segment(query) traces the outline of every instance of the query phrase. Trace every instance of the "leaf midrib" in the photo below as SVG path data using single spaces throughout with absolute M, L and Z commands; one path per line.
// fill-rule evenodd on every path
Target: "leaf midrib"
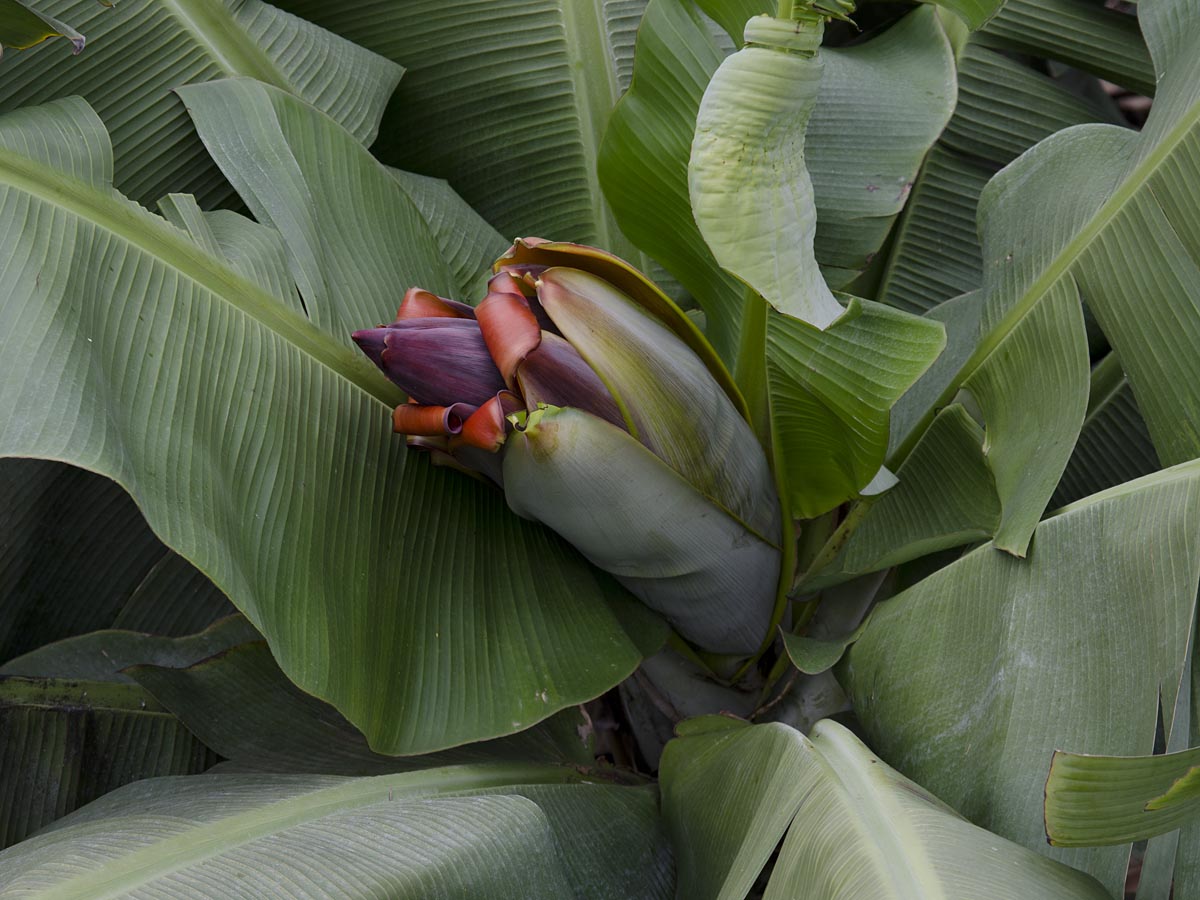
M 168 8 L 180 22 L 211 54 L 217 63 L 232 75 L 246 75 L 289 91 L 294 90 L 281 71 L 258 45 L 249 39 L 222 2 L 198 2 L 194 0 L 161 0 L 162 5 Z
M 603 0 L 562 0 L 564 45 L 578 109 L 587 186 L 596 214 L 597 244 L 603 247 L 613 247 L 615 227 L 598 179 L 598 157 L 600 140 L 610 112 L 620 97 L 615 68 L 615 55 L 603 7 Z M 588 65 L 588 60 L 602 60 L 603 66 Z M 595 77 L 601 71 L 604 78 Z
M 408 800 L 508 786 L 584 782 L 588 780 L 571 768 L 516 763 L 487 765 L 486 771 L 464 771 L 462 766 L 346 780 L 338 784 L 254 808 L 195 827 L 116 858 L 38 893 L 39 900 L 105 900 L 126 896 L 130 891 L 163 877 L 225 853 L 229 849 L 349 809 L 396 800 Z
M 818 757 L 845 799 L 847 808 L 857 813 L 856 817 L 864 830 L 870 835 L 884 860 L 891 863 L 882 874 L 893 889 L 895 898 L 912 898 L 916 900 L 945 900 L 943 884 L 929 860 L 923 840 L 911 833 L 910 822 L 898 804 L 876 785 L 856 748 L 848 748 L 841 736 L 835 733 L 821 736 L 814 744 Z M 885 810 L 884 816 L 870 815 L 872 809 Z M 921 875 L 921 871 L 935 873 L 932 880 Z
M 1200 121 L 1200 103 L 1194 103 L 1160 142 L 1129 174 L 1105 201 L 1090 221 L 1084 225 L 1034 281 L 1018 301 L 1004 314 L 996 325 L 980 342 L 970 357 L 905 442 L 888 461 L 889 466 L 898 465 L 911 451 L 919 437 L 928 427 L 936 411 L 948 405 L 961 387 L 974 375 L 1060 279 L 1067 275 L 1092 244 L 1124 210 L 1126 205 L 1135 194 L 1148 184 L 1152 176 L 1183 142 Z
M 364 358 L 347 345 L 341 345 L 300 314 L 289 309 L 264 290 L 204 252 L 180 230 L 114 192 L 106 194 L 87 182 L 55 170 L 53 179 L 45 178 L 43 165 L 11 151 L 0 148 L 0 181 L 112 234 L 183 276 L 254 320 L 292 346 L 379 401 L 393 407 L 403 396 Z

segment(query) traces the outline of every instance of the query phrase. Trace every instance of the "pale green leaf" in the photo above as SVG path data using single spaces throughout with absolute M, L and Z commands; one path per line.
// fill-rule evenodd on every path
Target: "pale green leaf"
M 1076 847 L 1117 844 L 1144 839 L 1173 830 L 1200 817 L 1200 748 L 1174 753 L 1136 757 L 1095 756 L 1057 751 L 1054 756 L 1046 786 L 1046 830 L 1051 843 L 1057 846 Z
M 1026 560 L 1017 560 L 985 544 L 878 607 L 863 635 L 851 649 L 842 673 L 870 742 L 890 764 L 932 790 L 973 821 L 1028 847 L 1045 849 L 1041 804 L 1050 755 L 1056 748 L 1101 755 L 1143 755 L 1152 752 L 1161 690 L 1165 709 L 1172 709 L 1182 673 L 1200 577 L 1200 549 L 1194 524 L 1200 511 L 1200 464 L 1193 462 L 1145 477 L 1068 507 L 1039 525 Z M 1048 853 L 1090 873 L 1116 894 L 1124 879 L 1129 847 Z M 1113 666 L 1112 660 L 1137 660 L 1136 666 Z
M 805 141 L 806 164 L 813 183 L 818 222 L 815 239 L 815 255 L 822 267 L 848 270 L 839 280 L 828 279 L 835 290 L 869 266 L 908 199 L 918 171 L 928 151 L 951 117 L 957 94 L 955 63 L 947 37 L 933 9 L 927 6 L 911 13 L 880 35 L 858 46 L 821 51 L 825 70 Z
M 942 324 L 867 301 L 854 300 L 843 318 L 822 333 L 795 318 L 771 313 L 767 328 L 767 366 L 769 394 L 777 449 L 776 458 L 783 469 L 794 512 L 801 517 L 812 518 L 859 494 L 871 482 L 883 463 L 889 436 L 889 410 L 933 362 L 946 343 Z
M 1155 105 L 1140 135 L 1076 128 L 1049 142 L 1042 153 L 1026 155 L 1014 169 L 1009 184 L 1002 185 L 1013 202 L 1025 202 L 1037 190 L 1045 202 L 1055 203 L 1068 186 L 1057 182 L 1064 168 L 1111 148 L 1097 164 L 1093 183 L 1087 186 L 1097 207 L 1094 216 L 1075 231 L 1042 280 L 1065 268 L 1073 271 L 1098 321 L 1120 359 L 1161 460 L 1168 465 L 1200 455 L 1200 397 L 1195 386 L 1200 375 L 1195 349 L 1200 341 L 1200 319 L 1195 311 L 1200 300 L 1200 216 L 1196 213 L 1200 166 L 1200 4 L 1186 0 L 1151 0 L 1140 7 L 1142 17 L 1189 15 L 1186 29 L 1171 35 L 1171 43 L 1152 47 L 1160 70 Z
M 1007 900 L 1015 896 L 1045 900 L 1108 900 L 1104 888 L 1085 875 L 996 837 L 962 819 L 933 796 L 883 763 L 842 726 L 827 720 L 816 724 L 810 740 L 792 728 L 775 724 L 750 726 L 714 717 L 686 723 L 664 753 L 662 775 L 664 815 L 678 850 L 679 895 L 691 898 L 743 898 L 787 831 L 764 896 L 773 900 L 810 896 L 830 900 L 920 900 L 969 897 L 975 900 Z
M 713 716 L 689 721 L 678 727 L 680 737 L 666 746 L 660 767 L 663 812 L 677 855 L 678 897 L 742 899 L 754 884 L 805 797 L 807 785 L 796 777 L 808 752 L 807 742 L 799 732 L 779 724 L 752 726 L 738 720 Z
M 1200 275 L 1192 258 L 1200 244 L 1200 221 L 1179 198 L 1186 196 L 1189 166 L 1197 165 L 1200 136 L 1200 54 L 1178 53 L 1162 78 L 1152 120 L 1141 134 L 1102 125 L 1079 126 L 1056 134 L 1021 157 L 990 182 L 980 203 L 988 291 L 979 346 L 942 399 L 961 385 L 975 393 L 987 420 L 989 457 L 1005 511 L 997 543 L 1017 554 L 1065 466 L 1084 413 L 1086 351 L 1078 302 L 1082 290 L 1125 367 L 1161 458 L 1167 463 L 1196 456 L 1200 404 L 1187 386 L 1197 382 L 1196 355 L 1189 350 L 1196 339 L 1195 297 L 1200 295 Z M 1200 48 L 1200 28 L 1191 29 L 1189 46 Z
M 491 265 L 511 244 L 454 192 L 448 183 L 442 180 L 389 168 L 429 226 L 440 253 L 450 269 L 459 299 L 472 304 L 487 294 L 487 280 L 492 276 Z
M 9 891 L 27 898 L 95 898 L 99 889 L 114 897 L 254 898 L 278 895 L 282 884 L 290 898 L 407 898 L 492 896 L 577 897 L 635 900 L 670 897 L 670 855 L 656 811 L 654 795 L 644 789 L 591 784 L 574 769 L 510 764 L 455 767 L 376 777 L 212 775 L 145 780 L 115 792 L 58 823 L 55 828 L 0 855 L 0 879 Z
M 335 327 L 336 338 L 318 329 L 269 289 L 287 279 L 286 270 L 265 276 L 266 255 L 241 268 L 109 188 L 111 151 L 101 123 L 82 100 L 11 113 L 0 126 L 0 329 L 6 341 L 0 360 L 0 453 L 61 458 L 110 476 L 128 490 L 162 538 L 213 580 L 266 636 L 289 679 L 335 705 L 381 752 L 420 752 L 510 733 L 606 690 L 633 670 L 640 655 L 605 603 L 626 597 L 554 536 L 509 515 L 498 492 L 458 474 L 434 470 L 392 434 L 387 407 L 398 393 Z M 333 125 L 323 132 L 300 131 L 330 141 L 326 176 L 311 188 L 337 191 L 357 165 L 362 179 L 398 194 L 370 247 L 433 246 L 397 183 Z M 348 284 L 331 281 L 323 321 L 351 322 L 362 284 L 377 304 L 402 286 L 366 281 L 397 264 L 379 257 L 376 268 L 347 272 Z M 406 252 L 401 284 L 449 281 L 443 262 Z
M 993 327 L 988 315 L 1007 300 L 1004 282 L 985 298 L 981 331 L 986 335 L 964 368 L 970 374 L 959 383 L 975 398 L 985 421 L 983 450 L 994 477 L 1002 513 L 995 533 L 996 547 L 1023 557 L 1029 540 L 1048 503 L 1071 454 L 1084 417 L 1089 387 L 1088 349 L 1081 305 L 1075 283 L 1065 278 L 1034 297 L 1031 309 L 1014 309 Z M 985 260 L 988 250 L 994 233 L 985 232 Z M 1016 228 L 1017 211 L 1003 224 Z M 1015 237 L 1010 231 L 1003 238 Z
M 402 72 L 399 66 L 258 0 L 122 0 L 109 10 L 92 0 L 40 0 L 38 7 L 73 22 L 89 35 L 88 51 L 67 64 L 52 43 L 7 59 L 0 66 L 0 112 L 74 95 L 84 96 L 105 122 L 116 150 L 115 185 L 128 196 L 148 206 L 170 191 L 194 192 L 206 208 L 235 198 L 207 156 L 173 90 L 181 85 L 232 76 L 250 76 L 294 93 L 330 114 L 367 144 L 373 139 L 385 106 Z

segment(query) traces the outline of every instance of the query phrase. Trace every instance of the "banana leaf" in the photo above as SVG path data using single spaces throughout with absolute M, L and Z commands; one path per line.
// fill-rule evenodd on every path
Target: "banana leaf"
M 329 291 L 310 300 L 310 311 L 326 332 L 305 316 L 280 233 L 227 211 L 207 214 L 175 201 L 166 206 L 176 225 L 134 204 L 111 188 L 111 147 L 100 119 L 77 98 L 10 114 L 0 124 L 0 320 L 8 342 L 0 361 L 0 454 L 58 458 L 106 475 L 128 490 L 159 537 L 204 572 L 260 628 L 289 679 L 337 707 L 380 752 L 416 753 L 509 734 L 607 690 L 635 668 L 641 655 L 609 604 L 635 615 L 640 607 L 556 537 L 509 514 L 498 491 L 410 456 L 391 432 L 389 410 L 399 394 L 354 347 L 338 323 L 389 318 L 400 286 L 418 283 L 440 291 L 453 282 L 428 228 L 395 179 L 366 155 L 352 135 L 309 106 L 281 107 L 304 136 L 331 142 L 323 157 L 328 181 L 313 180 L 312 191 L 344 191 L 345 178 L 372 186 L 358 222 L 377 265 L 356 270 L 346 284 L 317 271 Z M 271 117 L 244 127 L 279 127 Z
M 714 716 L 690 720 L 679 727 L 680 737 L 667 746 L 662 763 L 663 811 L 678 853 L 679 896 L 736 900 L 745 897 L 782 838 L 782 843 L 763 896 L 771 900 L 810 895 L 827 900 L 921 900 L 932 897 L 1006 900 L 1016 896 L 1046 900 L 1107 900 L 1108 895 L 1095 880 L 991 834 L 967 822 L 933 796 L 886 765 L 845 728 L 830 720 L 818 722 L 809 738 L 790 727 L 776 724 L 756 725 Z
M 130 198 L 149 206 L 170 191 L 194 193 L 204 208 L 236 202 L 236 196 L 202 148 L 174 89 L 185 84 L 239 75 L 253 77 L 292 92 L 333 116 L 365 143 L 373 141 L 380 118 L 403 70 L 397 65 L 259 0 L 236 0 L 161 2 L 154 0 L 123 0 L 107 9 L 95 0 L 38 0 L 38 9 L 70 22 L 89 36 L 88 51 L 71 60 L 53 42 L 6 58 L 0 68 L 0 113 L 75 95 L 85 97 L 108 127 L 116 154 L 115 179 L 117 187 Z
M 425 898 L 435 896 L 570 896 L 632 900 L 670 897 L 672 861 L 652 789 L 597 783 L 573 769 L 515 764 L 440 768 L 413 773 L 360 778 L 324 776 L 207 775 L 144 780 L 114 792 L 57 823 L 53 829 L 0 854 L 0 883 L 28 898 L 93 898 L 100 889 L 114 896 L 226 898 L 276 896 L 282 888 L 292 898 Z
M 1200 579 L 1200 548 L 1193 523 L 1200 508 L 1200 464 L 1194 461 L 1127 483 L 1068 506 L 1038 526 L 1027 559 L 1017 560 L 986 543 L 879 606 L 840 671 L 870 742 L 884 760 L 931 790 L 978 825 L 1093 874 L 1113 893 L 1119 893 L 1129 859 L 1129 845 L 1079 850 L 1048 848 L 1043 828 L 1043 796 L 1051 755 L 1057 749 L 1096 755 L 1140 756 L 1153 752 L 1161 695 L 1167 733 L 1182 679 Z M 1113 666 L 1111 660 L 1138 660 L 1137 666 Z

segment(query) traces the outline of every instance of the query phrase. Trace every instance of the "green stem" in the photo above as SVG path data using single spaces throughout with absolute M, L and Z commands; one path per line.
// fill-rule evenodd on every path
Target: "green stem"
M 793 595 L 807 581 L 835 561 L 873 504 L 873 497 L 856 501 L 851 507 L 845 518 L 825 543 L 809 565 L 795 581 Z
M 776 17 L 782 19 L 790 19 L 793 15 L 794 0 L 778 0 Z
M 766 336 L 768 304 L 755 290 L 746 287 L 739 344 L 734 370 L 735 379 L 746 400 L 750 416 L 750 422 L 763 447 L 770 453 L 772 444 L 770 424 L 766 371 Z
M 813 563 L 837 529 L 837 510 L 835 509 L 814 519 L 805 521 L 800 530 L 797 558 L 797 566 L 800 571 L 809 571 Z

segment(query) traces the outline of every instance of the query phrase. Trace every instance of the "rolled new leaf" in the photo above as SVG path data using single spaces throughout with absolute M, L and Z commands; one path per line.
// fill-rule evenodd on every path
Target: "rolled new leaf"
M 816 101 L 822 68 L 818 52 L 824 28 L 824 15 L 809 10 L 796 20 L 757 16 L 747 22 L 744 47 L 724 60 L 706 88 L 698 113 L 688 172 L 690 200 L 696 223 L 718 263 L 781 311 L 823 330 L 843 313 L 842 307 L 833 296 L 819 270 L 814 251 L 816 212 L 812 183 L 805 164 L 804 145 L 808 121 Z

